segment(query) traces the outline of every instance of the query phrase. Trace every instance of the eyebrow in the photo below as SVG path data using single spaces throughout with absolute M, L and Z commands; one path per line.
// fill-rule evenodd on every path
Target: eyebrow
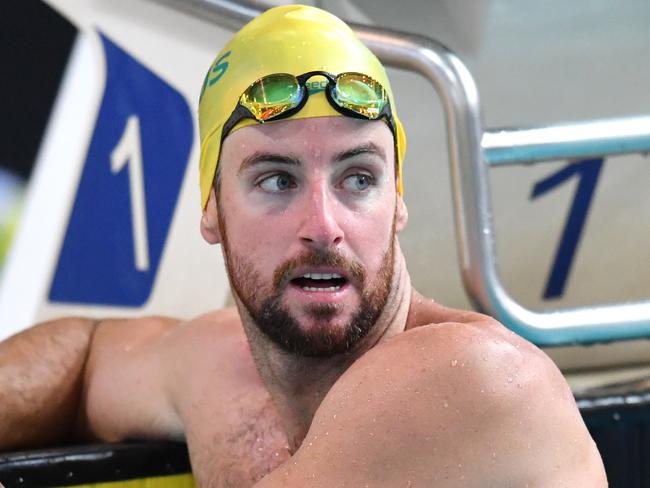
M 272 153 L 257 151 L 243 159 L 237 174 L 240 174 L 250 168 L 258 164 L 265 163 L 277 163 L 297 166 L 301 164 L 299 160 L 293 157 Z M 368 142 L 344 151 L 335 156 L 334 161 L 339 162 L 355 157 L 362 154 L 374 154 L 386 160 L 385 151 L 380 147 L 372 142 Z
M 359 155 L 364 154 L 373 154 L 378 156 L 385 160 L 386 156 L 385 151 L 381 147 L 377 145 L 372 142 L 367 142 L 348 150 L 346 150 L 338 154 L 334 159 L 336 161 L 341 161 L 352 158 Z
M 242 162 L 238 171 L 238 175 L 249 168 L 261 163 L 277 163 L 291 165 L 301 165 L 298 159 L 284 155 L 273 153 L 261 152 L 257 151 L 246 157 Z

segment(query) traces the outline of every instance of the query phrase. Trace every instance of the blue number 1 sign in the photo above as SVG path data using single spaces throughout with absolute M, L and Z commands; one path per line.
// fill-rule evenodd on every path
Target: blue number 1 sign
M 550 191 L 574 176 L 579 177 L 578 185 L 556 254 L 544 293 L 544 299 L 554 299 L 562 296 L 575 255 L 603 163 L 603 158 L 584 160 L 576 163 L 572 163 L 553 174 L 536 183 L 531 194 L 531 199 L 536 198 Z
M 58 302 L 140 307 L 147 301 L 151 292 L 187 165 L 193 139 L 193 123 L 190 109 L 183 96 L 106 37 L 102 36 L 107 68 L 106 85 L 96 124 L 83 169 L 49 294 L 50 301 Z

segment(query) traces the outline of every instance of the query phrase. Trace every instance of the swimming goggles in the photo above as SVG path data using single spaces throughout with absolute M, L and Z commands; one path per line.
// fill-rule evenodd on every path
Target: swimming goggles
M 245 118 L 253 119 L 261 123 L 287 118 L 301 110 L 309 98 L 308 80 L 315 76 L 322 76 L 327 80 L 324 89 L 327 99 L 334 109 L 344 115 L 360 119 L 375 120 L 385 117 L 391 130 L 395 136 L 395 125 L 387 92 L 379 82 L 364 74 L 352 72 L 347 72 L 336 75 L 322 71 L 311 71 L 298 76 L 285 73 L 267 75 L 252 83 L 240 97 L 236 108 L 223 126 L 221 141 L 225 138 L 238 122 Z M 309 86 L 320 88 L 323 83 L 313 82 Z

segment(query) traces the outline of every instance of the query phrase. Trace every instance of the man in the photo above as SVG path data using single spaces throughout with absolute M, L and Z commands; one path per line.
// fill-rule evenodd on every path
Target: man
M 200 104 L 201 145 L 202 235 L 209 244 L 221 243 L 237 308 L 216 311 L 188 322 L 159 317 L 130 320 L 63 319 L 33 328 L 0 344 L 0 447 L 6 449 L 73 436 L 111 441 L 134 437 L 186 439 L 199 486 L 319 487 L 346 486 L 469 486 L 606 487 L 603 465 L 560 372 L 543 353 L 484 314 L 447 309 L 413 291 L 396 234 L 406 226 L 407 212 L 401 194 L 401 172 L 405 141 L 384 68 L 340 20 L 316 8 L 289 6 L 271 9 L 238 32 L 218 56 L 205 81 Z

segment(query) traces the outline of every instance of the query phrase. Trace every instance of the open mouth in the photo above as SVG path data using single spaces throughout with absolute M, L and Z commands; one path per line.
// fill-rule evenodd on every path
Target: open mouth
M 347 284 L 348 280 L 337 273 L 306 273 L 301 276 L 291 280 L 292 284 L 306 291 L 315 292 L 333 292 L 337 291 Z

